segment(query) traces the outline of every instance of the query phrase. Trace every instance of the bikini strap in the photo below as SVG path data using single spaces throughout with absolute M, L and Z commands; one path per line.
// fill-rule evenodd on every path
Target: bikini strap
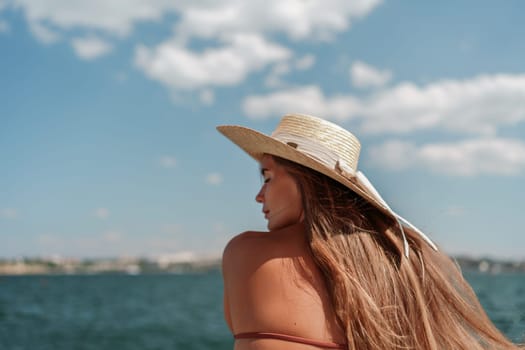
M 319 341 L 301 337 L 283 334 L 267 332 L 248 332 L 244 333 L 234 334 L 234 339 L 274 339 L 292 342 L 305 344 L 315 346 L 322 348 L 333 349 L 347 349 L 347 344 L 340 344 L 331 342 L 327 342 Z

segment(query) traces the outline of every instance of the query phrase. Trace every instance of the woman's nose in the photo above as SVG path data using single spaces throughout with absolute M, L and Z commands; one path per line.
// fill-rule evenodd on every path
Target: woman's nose
M 262 186 L 260 190 L 257 194 L 255 198 L 257 203 L 262 203 L 264 199 L 264 193 L 263 195 L 264 186 Z

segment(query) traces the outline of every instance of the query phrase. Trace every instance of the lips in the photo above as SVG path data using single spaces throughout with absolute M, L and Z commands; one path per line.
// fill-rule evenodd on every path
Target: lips
M 268 218 L 269 210 L 263 210 L 263 213 L 266 220 Z

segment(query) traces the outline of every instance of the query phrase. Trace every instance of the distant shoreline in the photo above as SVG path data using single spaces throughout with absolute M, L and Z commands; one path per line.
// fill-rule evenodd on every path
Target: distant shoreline
M 130 275 L 171 273 L 175 274 L 190 273 L 202 273 L 221 270 L 221 258 L 194 259 L 183 261 L 171 261 L 140 258 L 118 258 L 96 259 L 72 259 L 20 258 L 18 259 L 0 259 L 0 275 L 82 275 L 105 274 L 125 274 Z M 463 271 L 474 271 L 482 273 L 492 274 L 516 272 L 525 274 L 525 261 L 516 261 L 485 258 L 475 258 L 459 256 L 453 257 Z
M 118 258 L 96 259 L 64 259 L 23 258 L 19 259 L 4 260 L 0 259 L 0 275 L 42 275 L 63 274 L 67 275 L 88 274 L 106 274 L 110 273 L 131 275 L 142 274 L 169 273 L 189 273 L 206 272 L 221 269 L 221 262 L 220 258 L 196 259 L 185 261 L 167 261 L 163 260 L 159 261 L 151 259 L 139 258 Z

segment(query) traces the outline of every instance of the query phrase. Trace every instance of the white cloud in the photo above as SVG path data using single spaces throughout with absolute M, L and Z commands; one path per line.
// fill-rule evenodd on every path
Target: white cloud
M 280 88 L 286 86 L 287 84 L 283 79 L 284 76 L 288 74 L 294 70 L 306 70 L 312 67 L 315 62 L 315 57 L 312 55 L 307 55 L 295 60 L 295 62 L 280 62 L 274 65 L 265 80 L 265 86 L 272 88 Z
M 79 38 L 73 39 L 71 43 L 77 55 L 81 58 L 87 60 L 91 60 L 106 54 L 112 50 L 112 45 L 106 41 L 103 40 L 96 37 L 90 36 L 92 37 Z
M 487 135 L 494 134 L 499 126 L 506 125 L 512 125 L 525 120 L 525 75 L 502 75 L 480 76 L 464 80 L 446 80 L 419 87 L 411 83 L 404 83 L 373 96 L 363 103 L 361 111 L 363 117 L 363 130 L 371 132 L 411 132 L 421 129 L 433 129 L 438 128 L 451 131 L 466 133 L 474 133 Z
M 239 84 L 250 74 L 272 63 L 286 61 L 293 57 L 291 50 L 266 39 L 281 33 L 295 40 L 329 39 L 338 33 L 348 30 L 353 20 L 364 17 L 381 4 L 382 0 L 320 0 L 304 1 L 256 0 L 252 1 L 228 0 L 215 1 L 117 0 L 108 1 L 100 0 L 73 2 L 66 0 L 15 0 L 6 5 L 22 11 L 35 36 L 44 43 L 52 43 L 73 33 L 77 35 L 96 35 L 117 40 L 129 35 L 137 24 L 143 22 L 174 21 L 174 37 L 170 40 L 153 47 L 137 44 L 135 55 L 135 63 L 147 76 L 173 89 L 185 89 L 189 90 L 213 86 L 228 86 Z M 84 59 L 92 59 L 108 52 L 112 47 L 108 42 L 94 39 L 82 41 L 78 39 L 72 42 L 78 56 Z M 190 50 L 188 44 L 195 38 L 210 39 L 211 45 L 198 52 Z M 295 69 L 309 69 L 315 61 L 310 54 L 296 62 Z M 280 83 L 279 76 L 269 78 L 269 85 Z
M 315 63 L 315 56 L 311 54 L 308 54 L 296 60 L 295 65 L 296 69 L 301 70 L 306 70 L 311 68 Z
M 135 23 L 142 21 L 160 20 L 164 14 L 176 10 L 181 2 L 174 2 L 159 0 L 116 0 L 108 1 L 102 0 L 80 1 L 58 0 L 42 0 L 38 1 L 28 0 L 15 0 L 12 6 L 23 9 L 26 18 L 30 25 L 40 25 L 44 23 L 50 23 L 54 28 L 64 31 L 75 29 L 99 30 L 119 36 L 125 36 L 130 33 Z
M 392 76 L 391 72 L 387 70 L 380 70 L 372 66 L 360 61 L 356 61 L 358 62 L 354 62 L 350 68 L 350 75 L 353 85 L 360 88 L 381 87 L 385 86 L 390 80 Z
M 97 208 L 94 213 L 95 216 L 100 219 L 104 220 L 108 218 L 110 214 L 109 210 L 106 208 Z
M 161 156 L 159 160 L 160 165 L 165 168 L 173 168 L 176 166 L 177 162 L 175 157 L 167 155 L 163 155 L 165 156 Z
M 370 161 L 377 165 L 390 170 L 402 170 L 411 167 L 417 162 L 418 156 L 418 149 L 416 145 L 410 142 L 398 140 L 390 140 L 379 146 L 373 146 L 368 151 Z
M 290 72 L 290 65 L 286 62 L 281 62 L 274 65 L 269 74 L 265 80 L 265 84 L 267 87 L 274 88 L 281 87 L 286 85 L 282 78 L 282 77 Z
M 287 113 L 295 112 L 316 115 L 322 117 L 324 116 L 339 119 L 346 119 L 354 115 L 358 106 L 358 100 L 350 96 L 346 96 L 326 98 L 320 88 L 314 85 L 293 88 L 272 93 L 262 96 L 250 96 L 245 99 L 243 103 L 243 110 L 245 114 L 254 119 L 272 117 L 279 117 Z
M 5 21 L 0 19 L 0 34 L 3 33 L 8 33 L 10 31 L 10 27 L 8 22 Z M 0 8 L 1 10 L 1 5 Z
M 316 38 L 321 39 L 330 39 L 334 34 L 348 29 L 353 19 L 364 17 L 380 4 L 381 0 L 356 0 L 352 1 L 338 0 L 313 1 L 291 0 L 287 1 L 273 0 L 257 0 L 249 1 L 230 0 L 210 2 L 202 6 L 192 4 L 181 11 L 182 21 L 176 26 L 176 31 L 181 38 L 196 37 L 208 38 L 228 36 L 239 33 L 248 33 L 283 32 L 291 38 L 296 40 Z
M 18 216 L 18 212 L 16 209 L 10 208 L 4 208 L 0 210 L 0 218 L 11 219 L 16 219 Z
M 382 0 L 355 0 L 351 1 L 339 0 L 316 0 L 312 1 L 292 0 L 284 2 L 279 0 L 256 0 L 248 2 L 239 0 L 201 1 L 197 2 L 186 0 L 173 1 L 159 0 L 96 0 L 80 2 L 74 2 L 66 0 L 16 0 L 7 5 L 22 10 L 30 26 L 41 26 L 44 22 L 61 31 L 69 31 L 75 29 L 94 30 L 120 37 L 128 36 L 137 23 L 149 21 L 161 21 L 167 14 L 175 13 L 180 19 L 175 28 L 178 38 L 183 41 L 193 37 L 210 38 L 225 37 L 242 33 L 267 33 L 282 32 L 294 39 L 328 39 L 338 33 L 347 30 L 354 19 L 365 17 L 380 4 Z
M 10 3 L 12 7 L 22 9 L 29 24 L 46 22 L 62 30 L 68 30 L 82 28 L 107 32 L 119 36 L 129 35 L 136 23 L 147 21 L 161 21 L 166 14 L 176 13 L 181 19 L 176 28 L 178 34 L 185 37 L 213 37 L 250 32 L 285 32 L 290 38 L 303 39 L 314 37 L 326 38 L 349 28 L 352 20 L 364 17 L 380 4 L 381 0 L 316 0 L 312 1 L 290 0 L 285 2 L 277 0 L 255 0 L 250 2 L 237 0 L 199 1 L 180 0 L 176 1 L 156 0 L 94 0 L 81 2 L 65 0 L 17 0 Z
M 165 42 L 154 49 L 150 49 L 142 45 L 137 46 L 135 57 L 135 64 L 149 77 L 175 89 L 193 89 L 211 85 L 218 86 L 234 85 L 243 81 L 249 73 L 260 69 L 271 63 L 278 62 L 289 58 L 292 54 L 287 48 L 269 42 L 262 37 L 257 35 L 239 34 L 225 41 L 223 47 L 206 49 L 202 52 L 197 53 L 180 46 L 174 42 Z
M 499 138 L 481 138 L 461 141 L 455 143 L 429 144 L 418 146 L 410 142 L 395 140 L 386 142 L 379 146 L 372 147 L 369 152 L 370 160 L 377 165 L 392 170 L 400 170 L 414 167 L 426 169 L 436 173 L 459 176 L 471 176 L 483 174 L 494 175 L 516 175 L 525 173 L 525 144 L 522 140 Z
M 218 185 L 222 183 L 223 182 L 223 178 L 221 174 L 219 173 L 211 173 L 206 176 L 206 183 L 212 185 Z
M 210 89 L 205 89 L 201 91 L 200 96 L 200 101 L 205 105 L 211 105 L 214 103 L 215 99 L 214 91 Z
M 23 12 L 30 27 L 37 38 L 46 43 L 57 40 L 60 32 L 83 31 L 90 33 L 94 31 L 117 37 L 129 36 L 137 22 L 160 22 L 170 14 L 176 14 L 179 20 L 174 30 L 180 43 L 184 43 L 191 38 L 226 38 L 246 33 L 263 35 L 278 32 L 285 33 L 288 37 L 299 40 L 312 38 L 329 39 L 338 33 L 347 30 L 353 20 L 364 17 L 381 4 L 382 0 L 315 0 L 306 2 L 301 0 L 290 0 L 285 2 L 278 0 L 266 0 L 242 1 L 238 0 L 198 1 L 180 0 L 176 1 L 156 0 L 94 0 L 81 2 L 65 0 L 18 0 L 8 2 L 0 7 L 0 11 L 6 6 L 19 9 Z
M 37 39 L 39 41 L 44 44 L 52 44 L 56 42 L 60 39 L 60 34 L 37 22 L 38 23 L 34 23 L 30 24 L 30 30 Z
M 428 129 L 438 129 L 469 134 L 494 135 L 500 126 L 513 125 L 525 121 L 525 75 L 508 75 L 501 74 L 480 76 L 464 80 L 443 80 L 420 87 L 412 83 L 403 83 L 359 99 L 352 95 L 345 95 L 326 97 L 318 86 L 305 86 L 282 90 L 265 95 L 248 96 L 243 103 L 244 112 L 250 117 L 255 118 L 277 117 L 287 112 L 304 111 L 330 119 L 345 120 L 353 119 L 361 122 L 361 131 L 371 133 L 408 133 Z

